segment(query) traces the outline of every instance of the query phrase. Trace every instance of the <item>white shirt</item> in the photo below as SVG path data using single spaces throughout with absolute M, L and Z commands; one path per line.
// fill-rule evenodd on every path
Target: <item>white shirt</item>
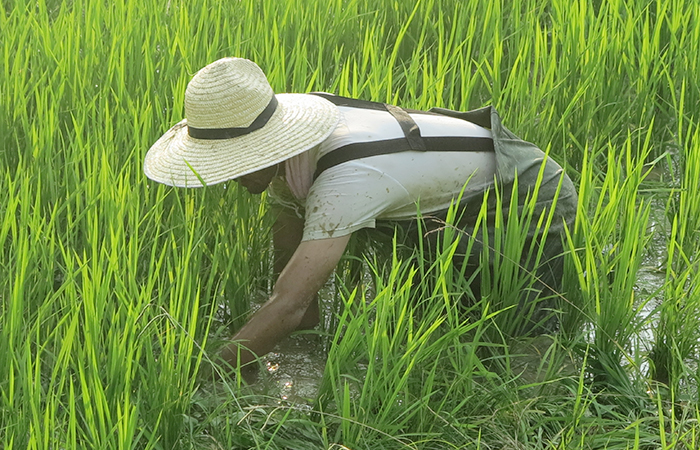
M 410 151 L 351 160 L 327 169 L 314 181 L 313 176 L 318 159 L 337 148 L 354 143 L 379 141 L 404 137 L 397 120 L 388 112 L 340 106 L 341 120 L 331 135 L 319 146 L 287 161 L 287 182 L 293 194 L 305 204 L 305 220 L 303 241 L 343 236 L 363 228 L 374 228 L 377 220 L 401 220 L 415 218 L 419 207 L 422 214 L 447 209 L 464 188 L 463 199 L 479 196 L 494 183 L 496 168 L 494 152 L 461 151 L 431 152 Z M 411 113 L 423 136 L 491 137 L 490 130 L 456 118 L 426 114 Z

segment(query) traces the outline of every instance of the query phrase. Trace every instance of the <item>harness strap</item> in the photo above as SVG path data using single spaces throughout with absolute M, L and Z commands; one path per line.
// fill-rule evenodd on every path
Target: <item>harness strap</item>
M 374 156 L 410 151 L 494 151 L 493 139 L 483 137 L 422 137 L 418 126 L 408 112 L 426 114 L 445 115 L 438 112 L 429 112 L 404 109 L 393 105 L 350 98 L 323 93 L 311 93 L 327 100 L 338 106 L 343 106 L 364 109 L 387 111 L 397 120 L 404 134 L 404 138 L 367 142 L 360 142 L 342 146 L 326 154 L 318 160 L 314 180 L 324 171 L 336 165 L 356 159 Z
M 384 105 L 386 109 L 397 121 L 401 127 L 405 137 L 408 142 L 410 149 L 416 151 L 425 151 L 426 148 L 418 126 L 408 113 L 401 108 L 393 105 L 385 104 Z
M 403 152 L 412 150 L 407 140 L 402 138 L 395 139 L 348 144 L 330 152 L 320 158 L 317 163 L 314 180 L 324 171 L 336 165 L 356 159 L 379 155 Z M 426 151 L 463 152 L 466 147 L 470 151 L 493 152 L 493 139 L 485 137 L 422 137 Z

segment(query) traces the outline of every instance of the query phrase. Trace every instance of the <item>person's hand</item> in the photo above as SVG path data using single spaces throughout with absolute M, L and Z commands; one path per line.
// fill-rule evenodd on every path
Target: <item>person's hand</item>
M 213 382 L 228 382 L 235 381 L 238 376 L 247 384 L 253 384 L 257 382 L 259 371 L 259 365 L 256 359 L 240 368 L 236 365 L 239 345 L 235 342 L 231 342 L 222 348 L 217 354 L 202 359 L 199 369 L 199 376 L 201 379 Z

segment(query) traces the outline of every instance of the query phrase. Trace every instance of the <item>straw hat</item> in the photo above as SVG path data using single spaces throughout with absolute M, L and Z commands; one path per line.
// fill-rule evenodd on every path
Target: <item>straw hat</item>
M 148 150 L 144 163 L 144 173 L 151 179 L 169 185 L 181 187 L 201 187 L 200 177 L 208 185 L 230 180 L 265 168 L 288 159 L 313 147 L 327 138 L 336 126 L 340 115 L 336 106 L 321 97 L 303 94 L 275 94 L 261 69 L 254 62 L 241 58 L 223 58 L 201 69 L 188 84 L 185 95 L 185 118 L 169 130 Z

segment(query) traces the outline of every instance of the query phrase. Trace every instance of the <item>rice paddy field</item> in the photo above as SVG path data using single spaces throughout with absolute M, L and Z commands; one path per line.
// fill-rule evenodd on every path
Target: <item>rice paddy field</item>
M 369 0 L 267 1 L 1 0 L 0 15 L 0 449 L 700 449 L 698 344 L 700 333 L 700 4 L 695 0 Z M 465 312 L 459 305 L 465 284 L 450 256 L 454 240 L 471 238 L 450 232 L 435 263 L 387 244 L 370 248 L 359 238 L 322 294 L 324 321 L 317 330 L 290 338 L 262 361 L 257 383 L 248 384 L 238 377 L 213 382 L 215 354 L 271 287 L 270 217 L 265 196 L 253 197 L 232 182 L 189 191 L 151 183 L 142 173 L 143 156 L 154 141 L 182 117 L 185 86 L 198 68 L 227 55 L 256 60 L 277 92 L 324 91 L 422 109 L 438 106 L 464 110 L 494 104 L 510 130 L 545 149 L 564 166 L 579 190 L 578 216 L 567 236 L 564 288 L 556 300 L 562 318 L 558 333 L 518 339 L 506 332 L 517 318 L 511 305 L 515 294 L 532 282 L 532 276 L 509 263 L 508 253 L 522 247 L 518 226 L 541 217 L 517 217 L 494 245 L 504 257 L 483 292 Z

